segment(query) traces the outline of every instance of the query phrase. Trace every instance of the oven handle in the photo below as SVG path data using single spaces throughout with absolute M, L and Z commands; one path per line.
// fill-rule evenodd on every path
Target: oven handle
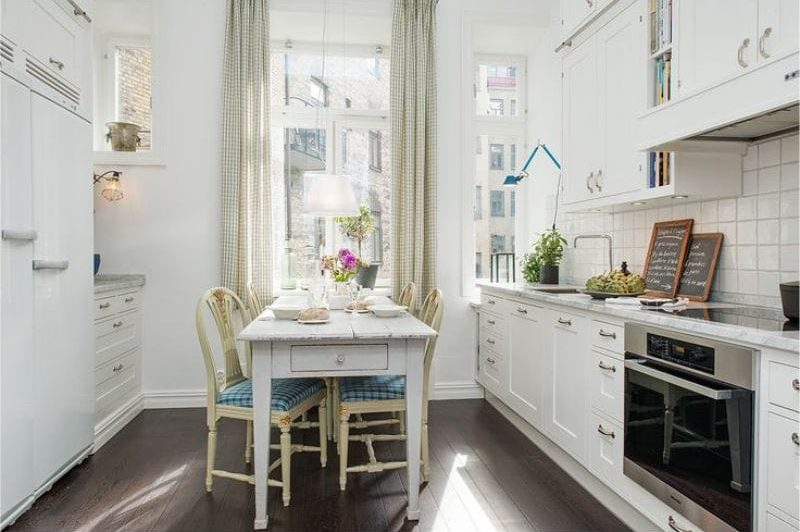
M 717 390 L 693 381 L 687 380 L 669 373 L 664 372 L 654 368 L 634 359 L 625 361 L 625 369 L 635 371 L 699 394 L 714 400 L 725 400 L 735 398 L 743 392 L 737 389 L 731 389 Z

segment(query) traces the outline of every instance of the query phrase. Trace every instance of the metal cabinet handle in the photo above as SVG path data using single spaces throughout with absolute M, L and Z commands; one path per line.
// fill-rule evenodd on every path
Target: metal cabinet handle
M 113 323 L 112 327 L 114 328 L 118 328 L 122 326 L 123 325 L 123 321 L 121 320 L 114 323 Z
M 111 303 L 109 302 L 104 302 L 106 303 L 102 303 L 99 305 L 99 309 L 106 309 L 110 307 Z
M 604 364 L 602 361 L 598 363 L 598 367 L 603 370 L 611 371 L 612 372 L 616 372 L 616 367 L 613 365 L 608 365 Z
M 796 390 L 800 391 L 800 379 L 795 378 L 792 382 L 792 387 Z
M 31 229 L 27 230 L 9 229 L 2 229 L 2 239 L 5 240 L 31 241 L 35 241 L 38 235 L 36 231 Z
M 594 172 L 590 172 L 590 173 L 587 177 L 586 182 L 586 186 L 590 193 L 593 193 L 594 191 L 593 187 L 592 187 L 591 183 L 590 183 L 594 176 Z
M 124 367 L 125 366 L 121 363 L 119 364 L 114 366 L 112 369 L 113 372 L 117 372 L 121 371 Z
M 589 8 L 593 7 L 593 4 L 592 0 L 586 0 L 586 2 Z
M 488 302 L 488 303 L 492 305 L 494 305 L 496 302 L 493 300 L 490 299 L 486 301 Z
M 671 529 L 677 532 L 694 532 L 690 529 L 684 528 L 678 526 L 677 523 L 671 514 L 668 518 L 668 524 Z
M 91 23 L 93 21 L 88 14 L 73 0 L 68 0 L 73 8 L 73 12 L 76 17 L 83 17 L 87 23 Z
M 496 361 L 495 359 L 489 357 L 489 358 L 486 359 L 489 364 L 495 365 Z
M 130 303 L 134 301 L 136 299 L 133 297 L 128 297 L 123 301 L 126 303 Z
M 335 361 L 338 366 L 342 366 L 344 363 L 346 359 L 345 355 L 341 354 L 339 354 L 336 359 L 336 361 Z
M 527 309 L 520 307 L 516 309 L 518 313 L 525 314 L 529 313 L 528 312 Z
M 739 64 L 742 68 L 746 68 L 749 66 L 744 60 L 744 51 L 750 44 L 750 38 L 745 38 L 742 42 L 738 49 L 737 54 L 737 60 Z
M 766 43 L 766 39 L 771 35 L 772 31 L 772 27 L 768 27 L 764 29 L 764 30 L 759 40 L 759 51 L 762 57 L 767 58 L 771 55 L 767 52 L 765 47 Z
M 601 185 L 600 178 L 602 175 L 602 169 L 598 169 L 597 173 L 594 180 L 595 184 L 595 187 L 598 192 L 602 191 L 602 187 Z
M 572 324 L 571 320 L 566 320 L 560 317 L 559 316 L 558 321 L 559 324 L 571 326 Z
M 487 337 L 486 342 L 491 345 L 495 345 L 496 342 L 492 339 Z
M 69 260 L 48 260 L 34 259 L 32 266 L 33 270 L 64 270 L 68 269 L 69 265 Z
M 597 432 L 605 436 L 607 436 L 613 439 L 615 438 L 615 433 L 612 431 L 606 431 L 602 425 L 598 425 Z
M 49 63 L 54 66 L 60 70 L 64 70 L 64 63 L 52 57 L 49 58 Z
M 613 339 L 616 339 L 617 337 L 615 332 L 607 332 L 602 329 L 600 329 L 598 334 L 603 337 L 609 337 Z
M 792 433 L 791 439 L 794 444 L 800 446 L 800 436 L 798 436 L 798 433 Z
M 496 321 L 491 319 L 490 319 L 486 321 L 488 322 L 487 323 L 491 325 L 496 325 Z

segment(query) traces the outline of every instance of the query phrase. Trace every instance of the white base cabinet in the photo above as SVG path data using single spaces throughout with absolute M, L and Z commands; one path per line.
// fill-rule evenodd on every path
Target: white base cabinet
M 544 336 L 545 326 L 543 322 L 544 314 L 542 307 L 519 303 L 514 303 L 510 312 L 509 323 L 508 367 L 509 387 L 507 401 L 526 421 L 541 431 L 543 391 L 548 377 L 545 357 Z

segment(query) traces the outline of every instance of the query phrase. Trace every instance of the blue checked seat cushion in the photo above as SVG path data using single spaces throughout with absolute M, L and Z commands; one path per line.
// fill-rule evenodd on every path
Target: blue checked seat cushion
M 357 377 L 348 377 L 339 379 L 340 398 L 341 402 L 353 402 L 383 400 L 390 400 L 403 399 L 405 396 L 405 376 L 381 375 L 379 376 Z
M 272 411 L 289 411 L 325 387 L 323 380 L 316 378 L 282 378 L 272 380 L 272 386 L 271 407 Z M 249 378 L 222 391 L 217 398 L 217 404 L 221 405 L 252 408 L 253 404 L 252 382 Z

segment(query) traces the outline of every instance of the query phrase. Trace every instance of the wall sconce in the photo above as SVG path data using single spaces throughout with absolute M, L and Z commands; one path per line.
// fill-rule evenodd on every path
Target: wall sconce
M 125 196 L 121 186 L 120 179 L 121 171 L 110 170 L 98 175 L 99 174 L 93 174 L 93 183 L 96 184 L 104 180 L 105 182 L 102 187 L 101 194 L 107 201 L 115 201 L 120 200 Z

